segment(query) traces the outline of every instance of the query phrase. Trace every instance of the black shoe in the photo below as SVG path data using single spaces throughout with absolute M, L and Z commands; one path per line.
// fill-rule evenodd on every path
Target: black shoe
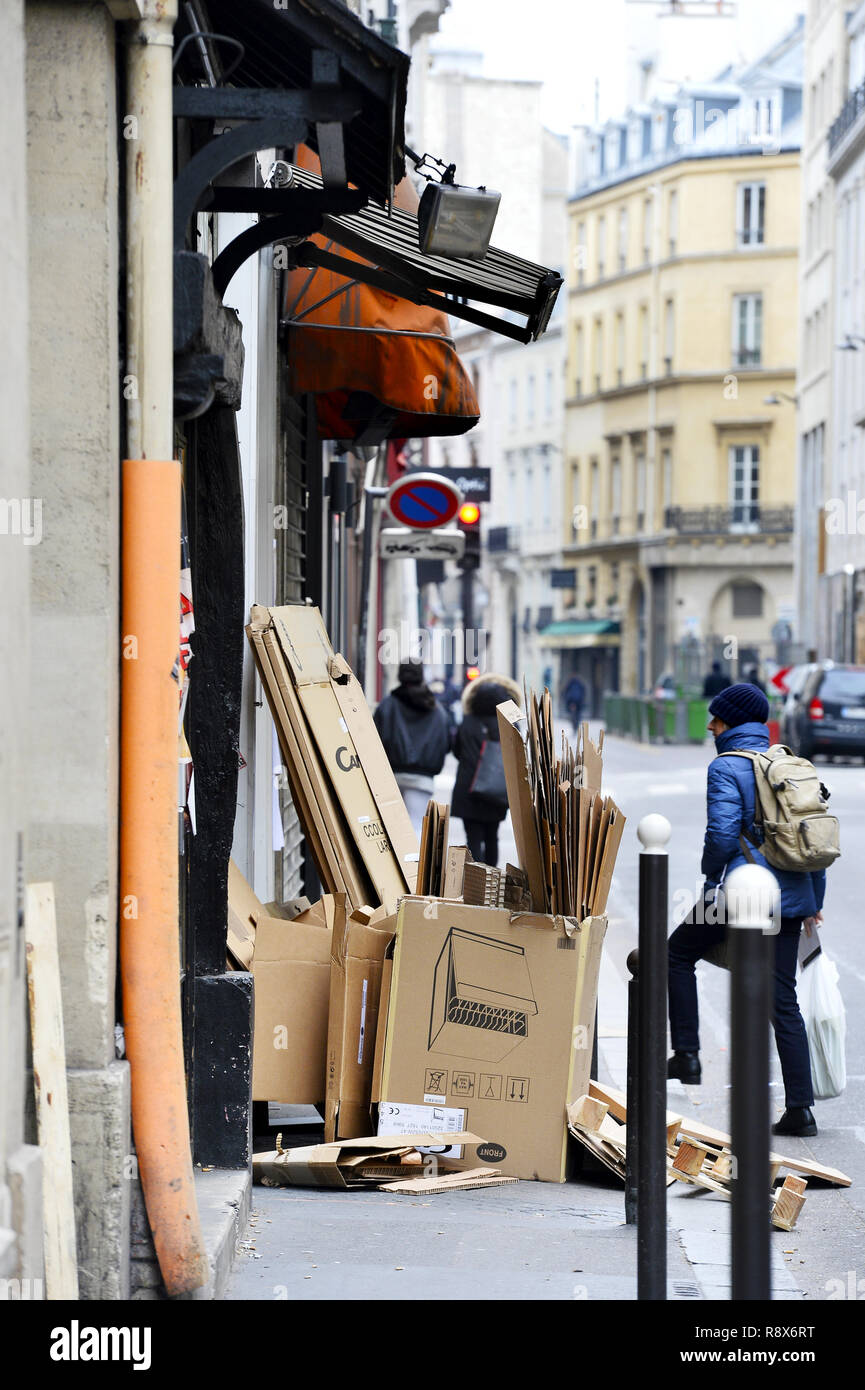
M 698 1085 L 701 1081 L 701 1065 L 699 1059 L 699 1053 L 695 1051 L 676 1051 L 667 1064 L 667 1077 L 679 1080 L 688 1085 Z
M 776 1135 L 802 1137 L 812 1137 L 817 1135 L 818 1131 L 815 1119 L 810 1108 L 804 1107 L 786 1108 L 784 1115 L 778 1122 L 772 1126 L 772 1133 Z

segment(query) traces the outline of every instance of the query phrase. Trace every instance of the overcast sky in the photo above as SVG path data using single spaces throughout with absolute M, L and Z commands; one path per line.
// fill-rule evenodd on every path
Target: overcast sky
M 643 36 L 662 45 L 662 57 L 678 79 L 711 77 L 736 50 L 751 61 L 795 22 L 796 15 L 804 11 L 806 0 L 739 0 L 735 21 L 657 18 L 666 7 L 665 0 L 629 4 L 627 0 L 453 0 L 443 19 L 433 47 L 474 49 L 484 53 L 484 76 L 541 79 L 545 82 L 543 114 L 547 125 L 564 133 L 571 124 L 593 119 L 595 78 L 599 81 L 600 118 L 621 114 L 627 100 L 626 80 L 628 43 Z

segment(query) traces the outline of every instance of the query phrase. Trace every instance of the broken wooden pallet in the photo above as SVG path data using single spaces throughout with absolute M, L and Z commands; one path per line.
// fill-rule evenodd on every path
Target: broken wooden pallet
M 700 1144 L 686 1134 L 677 1140 L 683 1122 L 678 1116 L 667 1114 L 667 1186 L 677 1180 L 712 1192 L 726 1200 L 731 1198 L 732 1156 L 729 1150 L 712 1143 Z M 596 1095 L 586 1095 L 568 1107 L 569 1131 L 606 1166 L 624 1181 L 626 1177 L 626 1128 L 611 1117 L 608 1104 Z M 805 1180 L 790 1175 L 777 1194 L 772 1191 L 778 1165 L 773 1163 L 770 1169 L 769 1195 L 772 1224 L 782 1229 L 792 1230 L 804 1203 Z
M 812 1160 L 784 1155 L 773 1152 L 769 1154 L 773 1181 L 781 1169 L 785 1169 L 838 1186 L 851 1186 L 852 1179 L 841 1171 Z M 731 1140 L 729 1135 L 719 1130 L 687 1118 L 679 1120 L 679 1135 L 705 1147 L 714 1149 L 719 1153 L 723 1151 L 730 1152 Z M 612 1116 L 624 1122 L 626 1118 L 626 1100 L 624 1092 L 592 1080 L 589 1089 L 589 1095 L 606 1103 Z M 667 1112 L 667 1124 L 676 1118 L 671 1112 Z

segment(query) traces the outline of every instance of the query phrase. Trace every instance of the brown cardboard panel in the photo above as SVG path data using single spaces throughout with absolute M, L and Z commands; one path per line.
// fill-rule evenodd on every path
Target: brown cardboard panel
M 405 891 L 406 881 L 392 849 L 355 745 L 329 676 L 329 666 L 333 654 L 318 610 L 298 605 L 269 611 L 282 654 L 289 668 L 299 701 L 331 786 L 340 805 L 358 856 L 374 885 L 377 898 L 391 910 L 395 910 L 397 897 Z M 385 756 L 376 732 L 381 758 Z
M 479 1136 L 467 1131 L 454 1135 L 432 1132 L 414 1135 L 409 1143 L 397 1136 L 371 1136 L 287 1150 L 256 1154 L 253 1158 L 253 1176 L 256 1181 L 266 1180 L 273 1185 L 319 1186 L 345 1190 L 350 1187 L 370 1185 L 346 1159 L 356 1155 L 365 1155 L 381 1161 L 391 1157 L 398 1159 L 420 1147 L 438 1147 L 456 1140 L 473 1149 L 484 1142 Z
M 379 1008 L 371 1085 L 371 1101 L 376 1106 L 381 1099 L 381 1088 L 388 1015 L 393 969 L 394 937 L 385 950 L 382 968 Z
M 614 868 L 627 817 L 611 802 L 611 809 L 596 888 L 590 910 L 597 915 L 605 913 Z
M 468 1128 L 485 1135 L 489 1144 L 478 1156 L 512 1176 L 562 1182 L 565 1174 L 566 1112 L 575 1056 L 573 1043 L 579 1014 L 577 941 L 569 936 L 562 919 L 439 901 L 435 917 L 428 916 L 422 898 L 405 898 L 398 912 L 380 1088 L 379 1130 L 396 1125 L 408 1135 L 413 1127 Z M 473 1162 L 466 1156 L 456 1157 L 460 1167 Z
M 352 906 L 369 900 L 371 891 L 361 863 L 356 855 L 345 817 L 325 766 L 325 753 L 318 744 L 297 692 L 294 688 L 278 641 L 273 631 L 266 631 L 263 639 L 273 672 L 284 717 L 294 736 L 293 748 L 283 748 L 290 777 L 296 775 L 302 794 L 302 805 L 305 809 L 304 822 L 313 832 L 312 844 L 334 883 L 344 882 Z
M 325 1121 L 325 1139 L 348 1138 L 370 1133 L 371 1127 L 371 1092 L 384 955 L 393 935 L 395 918 L 384 918 L 369 924 L 349 916 L 342 933 L 333 932 L 327 1050 L 327 1087 Z
M 278 646 L 269 629 L 270 621 L 266 608 L 254 606 L 246 629 L 277 731 L 295 805 L 324 886 L 333 891 L 347 891 L 352 902 L 363 897 L 350 870 L 344 874 L 338 858 L 333 852 L 325 827 L 325 815 L 336 818 L 336 807 L 330 805 L 331 794 L 319 765 L 317 752 L 309 746 L 309 736 Z
M 319 1104 L 325 1099 L 328 1007 L 329 1001 L 332 932 L 317 921 L 293 921 L 264 917 L 257 922 L 255 955 L 252 966 L 255 996 L 252 1099 L 297 1104 Z
M 589 724 L 585 721 L 582 725 L 582 739 L 583 776 L 582 785 L 592 791 L 599 792 L 601 788 L 602 776 L 602 760 L 603 732 L 600 736 L 600 745 L 595 745 L 589 735 Z
M 584 919 L 580 925 L 581 937 L 587 938 L 580 962 L 580 978 L 577 1026 L 574 1036 L 574 1062 L 569 1099 L 573 1099 L 589 1092 L 600 965 L 608 921 L 602 914 Z
M 320 742 L 329 776 L 335 778 L 336 764 L 332 766 L 329 751 L 341 743 L 347 749 L 340 764 L 340 772 L 348 771 L 342 765 L 356 757 L 359 778 L 351 778 L 353 782 L 365 780 L 399 869 L 401 893 L 414 884 L 414 865 L 418 847 L 408 814 L 361 687 L 342 657 L 334 654 L 321 614 L 317 608 L 304 605 L 294 605 L 268 610 L 302 703 L 307 708 L 304 691 L 314 686 L 326 688 L 336 704 L 348 740 L 338 739 L 336 744 Z M 334 781 L 335 789 L 342 802 L 342 787 L 346 780 L 343 774 Z M 395 897 L 381 897 L 391 911 L 395 906 Z M 352 810 L 343 802 L 349 824 L 353 831 Z M 322 712 L 317 709 L 316 718 L 324 719 Z
M 544 869 L 533 805 L 524 740 L 519 727 L 525 717 L 517 704 L 512 700 L 497 706 L 497 713 L 508 797 L 520 867 L 529 875 L 529 887 L 536 910 L 541 910 L 545 902 Z
M 404 889 L 413 893 L 416 882 L 418 843 L 405 803 L 386 755 L 361 686 L 350 671 L 347 677 L 333 681 L 333 689 L 343 717 L 350 732 L 364 772 L 404 880 Z
M 589 913 L 593 910 L 593 906 L 597 892 L 600 871 L 613 804 L 610 798 L 604 798 L 601 802 L 601 810 L 597 832 L 597 837 L 593 847 L 591 880 L 586 905 Z
M 472 861 L 467 846 L 456 846 L 450 845 L 447 850 L 443 891 L 442 896 L 449 899 L 461 898 L 463 894 L 463 881 L 466 864 Z

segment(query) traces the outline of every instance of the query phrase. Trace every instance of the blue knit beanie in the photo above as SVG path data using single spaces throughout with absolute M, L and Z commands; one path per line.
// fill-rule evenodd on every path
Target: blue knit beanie
M 769 705 L 766 695 L 757 687 L 749 683 L 738 683 L 728 687 L 716 695 L 709 706 L 709 713 L 719 718 L 731 728 L 750 722 L 766 723 L 769 715 Z

